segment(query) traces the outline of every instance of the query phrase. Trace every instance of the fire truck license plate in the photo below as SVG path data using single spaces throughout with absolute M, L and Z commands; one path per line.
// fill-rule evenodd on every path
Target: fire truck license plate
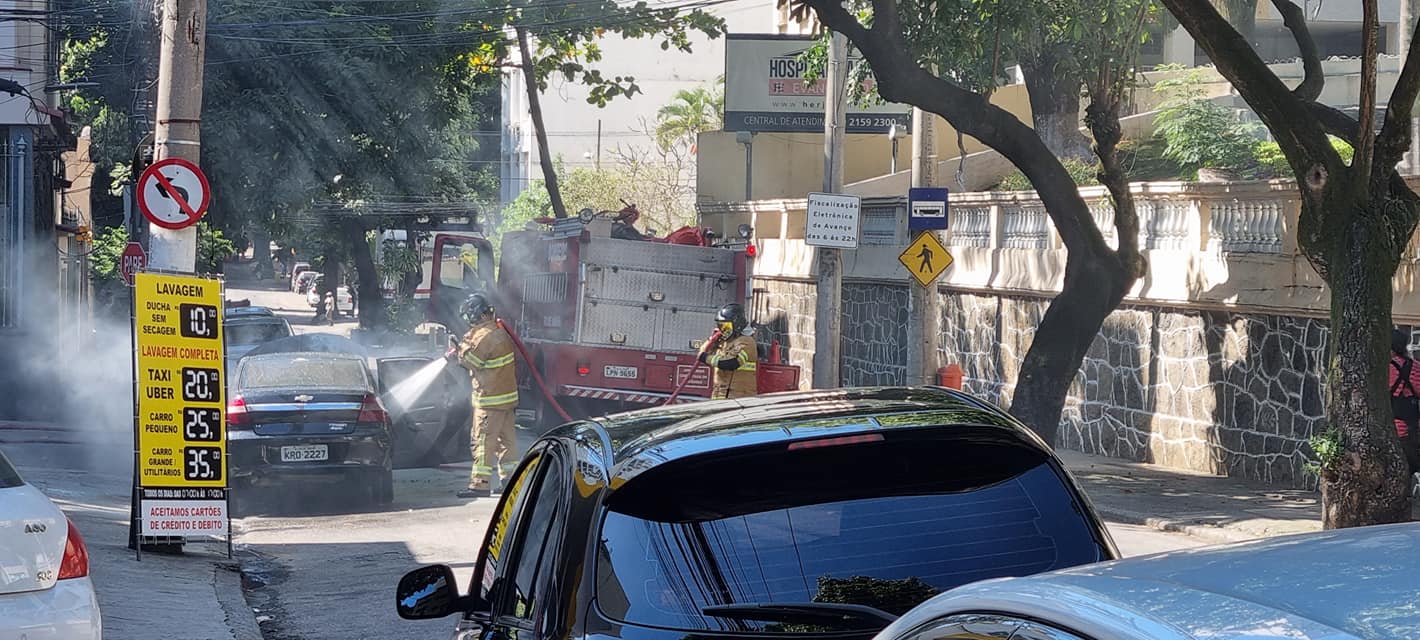
M 629 379 L 637 379 L 639 376 L 639 370 L 635 367 L 608 365 L 604 367 L 604 377 L 608 378 Z

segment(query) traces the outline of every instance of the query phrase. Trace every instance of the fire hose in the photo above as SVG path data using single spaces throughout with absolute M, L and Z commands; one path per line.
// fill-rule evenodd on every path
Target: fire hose
M 683 389 L 704 364 L 697 360 L 686 378 L 679 383 L 663 406 L 667 406 L 671 404 L 676 400 Z M 707 344 L 712 345 L 721 337 L 721 332 L 717 328 L 707 341 Z
M 524 359 L 545 399 L 565 421 L 569 422 L 573 420 L 570 416 L 556 400 L 553 394 L 551 393 L 536 367 L 532 365 L 533 361 L 524 344 L 516 332 L 501 319 L 496 319 L 497 325 L 506 331 L 513 341 L 515 346 Z

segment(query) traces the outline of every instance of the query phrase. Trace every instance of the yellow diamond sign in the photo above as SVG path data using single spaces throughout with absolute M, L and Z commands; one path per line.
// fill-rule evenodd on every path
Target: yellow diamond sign
M 937 238 L 932 232 L 923 232 L 916 235 L 905 251 L 899 255 L 899 260 L 918 283 L 925 287 L 929 286 L 950 267 L 954 260 L 943 244 Z

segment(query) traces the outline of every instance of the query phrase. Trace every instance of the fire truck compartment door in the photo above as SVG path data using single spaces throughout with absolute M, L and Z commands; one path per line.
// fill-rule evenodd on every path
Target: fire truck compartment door
M 661 305 L 636 304 L 602 301 L 589 301 L 584 308 L 580 343 L 591 345 L 632 348 L 677 353 L 694 352 L 693 344 L 706 338 L 714 328 L 715 308 L 680 308 Z

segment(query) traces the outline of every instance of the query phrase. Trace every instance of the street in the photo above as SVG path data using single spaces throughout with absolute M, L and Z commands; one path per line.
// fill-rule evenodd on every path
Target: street
M 447 563 L 454 567 L 461 585 L 466 585 L 496 499 L 460 500 L 453 494 L 466 483 L 466 465 L 396 471 L 395 504 L 374 512 L 341 501 L 339 494 L 318 494 L 305 503 L 323 505 L 312 515 L 254 515 L 234 521 L 236 544 L 247 578 L 247 595 L 267 640 L 323 639 L 340 640 L 352 637 L 436 637 L 452 629 L 452 620 L 404 621 L 397 618 L 392 602 L 395 585 L 403 573 L 422 564 Z M 332 326 L 310 324 L 311 311 L 303 297 L 286 291 L 252 288 L 230 288 L 226 297 L 276 309 L 291 321 L 294 331 L 349 334 L 350 319 Z M 1123 555 L 1130 556 L 1201 546 L 1204 542 L 1181 535 L 1129 524 L 1110 524 L 1111 532 Z M 532 435 L 520 430 L 520 446 L 531 445 Z

